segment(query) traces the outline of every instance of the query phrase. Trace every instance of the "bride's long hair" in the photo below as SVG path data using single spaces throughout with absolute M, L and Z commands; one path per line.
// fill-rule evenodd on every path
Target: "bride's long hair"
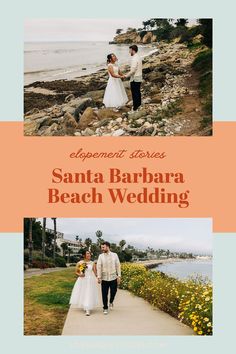
M 109 54 L 107 56 L 107 64 L 111 63 L 113 53 Z
M 90 255 L 92 258 L 92 253 L 90 249 L 86 248 L 81 251 L 82 259 L 85 259 L 86 257 L 87 252 L 91 254 Z

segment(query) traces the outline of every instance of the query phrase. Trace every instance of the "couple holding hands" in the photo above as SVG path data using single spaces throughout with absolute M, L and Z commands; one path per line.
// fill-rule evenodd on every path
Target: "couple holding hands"
M 99 255 L 97 264 L 91 260 L 91 253 L 89 250 L 85 250 L 83 255 L 84 259 L 77 264 L 76 269 L 76 274 L 78 277 L 73 288 L 70 300 L 70 304 L 83 309 L 86 315 L 90 316 L 90 311 L 97 307 L 99 302 L 98 297 L 97 282 L 101 285 L 103 308 L 103 312 L 106 316 L 108 313 L 108 308 L 112 309 L 114 300 L 121 277 L 121 268 L 119 259 L 117 254 L 110 251 L 110 243 L 106 241 L 102 243 L 101 248 L 102 253 Z M 108 305 L 108 295 L 110 289 L 109 306 Z
M 123 74 L 117 64 L 118 59 L 114 53 L 107 55 L 107 64 L 109 77 L 107 85 L 104 96 L 103 102 L 106 107 L 119 108 L 123 106 L 128 102 L 128 98 L 123 84 L 122 79 L 130 78 L 130 84 L 132 96 L 133 104 L 133 110 L 137 110 L 141 103 L 141 93 L 142 71 L 142 60 L 138 53 L 138 48 L 135 44 L 129 47 L 129 52 L 131 56 L 131 65 L 130 70 L 127 74 Z

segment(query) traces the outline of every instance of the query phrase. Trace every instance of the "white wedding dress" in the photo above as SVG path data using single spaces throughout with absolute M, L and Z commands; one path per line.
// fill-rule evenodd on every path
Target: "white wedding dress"
M 73 288 L 70 300 L 70 304 L 72 305 L 76 305 L 76 307 L 84 309 L 85 311 L 89 311 L 95 308 L 98 304 L 98 296 L 97 283 L 95 275 L 93 271 L 93 265 L 94 263 L 92 261 L 87 263 L 87 267 L 85 271 L 85 277 L 78 277 Z
M 128 101 L 128 99 L 122 80 L 119 78 L 113 78 L 109 72 L 109 77 L 107 85 L 104 96 L 103 102 L 105 106 L 105 107 L 109 107 L 116 108 L 124 106 Z M 108 66 L 111 65 L 113 68 L 115 74 L 118 75 L 119 71 L 119 67 L 117 65 L 109 63 Z

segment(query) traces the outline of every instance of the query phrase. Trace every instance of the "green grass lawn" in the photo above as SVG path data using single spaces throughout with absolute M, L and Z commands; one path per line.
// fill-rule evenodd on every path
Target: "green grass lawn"
M 74 267 L 60 271 L 24 279 L 24 335 L 61 335 L 63 327 L 69 307 L 69 302 L 70 296 L 76 277 L 74 271 Z

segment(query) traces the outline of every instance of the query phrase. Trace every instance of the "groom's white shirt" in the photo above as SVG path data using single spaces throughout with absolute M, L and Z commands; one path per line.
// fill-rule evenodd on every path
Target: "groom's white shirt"
M 108 253 L 104 253 L 100 254 L 97 263 L 97 277 L 102 280 L 109 281 L 115 280 L 116 278 L 121 276 L 121 268 L 119 259 L 117 254 L 110 251 Z
M 130 78 L 131 83 L 133 81 L 138 82 L 142 82 L 142 60 L 140 57 L 138 53 L 136 53 L 136 54 L 132 56 L 131 61 L 131 67 L 130 72 L 125 76 Z

